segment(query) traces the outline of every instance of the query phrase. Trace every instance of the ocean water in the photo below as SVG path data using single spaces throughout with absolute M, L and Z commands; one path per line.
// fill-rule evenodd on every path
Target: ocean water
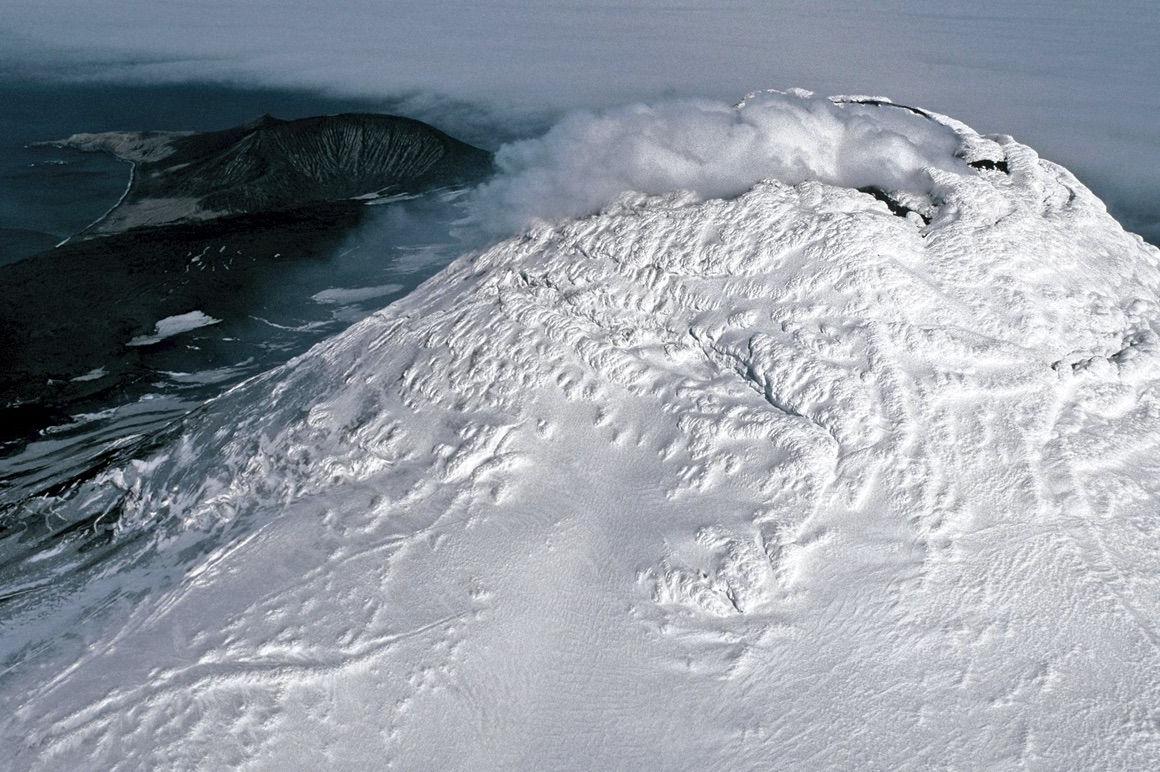
M 308 92 L 196 85 L 151 86 L 10 82 L 0 82 L 0 221 L 0 266 L 51 246 L 85 227 L 113 205 L 128 183 L 129 165 L 103 154 L 91 154 L 50 147 L 34 147 L 34 143 L 61 139 L 75 133 L 121 130 L 212 130 L 237 125 L 267 112 L 287 118 L 338 112 L 380 109 L 382 101 L 331 99 Z

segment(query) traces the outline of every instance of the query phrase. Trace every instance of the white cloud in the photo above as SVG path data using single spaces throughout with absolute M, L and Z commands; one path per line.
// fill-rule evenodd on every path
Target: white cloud
M 687 190 L 701 197 L 727 197 L 740 194 L 762 179 L 776 179 L 792 185 L 811 179 L 848 187 L 872 186 L 891 191 L 929 192 L 930 183 L 922 171 L 928 167 L 963 171 L 966 164 L 953 156 L 960 143 L 951 129 L 905 110 L 854 104 L 840 104 L 803 93 L 765 93 L 748 98 L 742 106 L 707 100 L 672 100 L 569 115 L 541 137 L 504 145 L 497 154 L 498 176 L 475 191 L 472 203 L 475 217 L 484 227 L 501 233 L 540 221 L 595 213 L 627 190 L 654 195 Z

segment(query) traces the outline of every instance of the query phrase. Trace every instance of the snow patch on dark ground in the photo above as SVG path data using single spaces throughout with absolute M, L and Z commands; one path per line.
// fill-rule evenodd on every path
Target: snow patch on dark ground
M 200 310 L 196 310 L 164 318 L 156 322 L 154 332 L 150 335 L 133 337 L 126 345 L 132 347 L 153 345 L 169 338 L 200 328 L 220 323 L 220 320 L 209 316 Z
M 905 108 L 891 109 L 814 97 L 807 91 L 753 93 L 739 105 L 707 100 L 674 100 L 630 105 L 604 111 L 570 114 L 541 137 L 503 145 L 496 156 L 497 178 L 477 189 L 473 201 L 479 224 L 504 234 L 536 222 L 593 214 L 625 190 L 655 195 L 686 190 L 702 198 L 733 197 L 749 189 L 760 180 L 772 179 L 793 185 L 810 179 L 849 188 L 868 188 L 929 198 L 935 191 L 928 168 L 960 173 L 969 171 L 967 161 L 955 155 L 962 143 L 952 128 Z
M 384 297 L 398 292 L 404 288 L 402 284 L 385 284 L 373 286 L 354 288 L 329 288 L 315 293 L 311 298 L 316 302 L 326 304 L 338 304 L 360 302 Z

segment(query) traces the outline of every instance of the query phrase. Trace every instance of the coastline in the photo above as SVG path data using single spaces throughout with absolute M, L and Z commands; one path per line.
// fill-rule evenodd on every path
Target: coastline
M 137 163 L 131 160 L 123 158 L 107 151 L 102 151 L 107 155 L 129 165 L 130 169 L 127 183 L 122 193 L 115 203 L 110 207 L 95 220 L 80 230 L 59 242 L 54 248 L 58 248 L 68 243 L 73 239 L 85 234 L 103 222 L 124 202 L 132 188 L 134 182 Z

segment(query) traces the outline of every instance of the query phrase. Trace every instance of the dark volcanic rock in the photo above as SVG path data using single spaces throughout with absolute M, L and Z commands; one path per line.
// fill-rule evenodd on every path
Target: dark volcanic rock
M 358 222 L 363 208 L 335 202 L 292 211 L 230 216 L 213 222 L 134 230 L 97 239 L 80 240 L 0 268 L 0 364 L 0 447 L 30 437 L 47 424 L 60 422 L 80 406 L 92 406 L 133 386 L 155 379 L 152 359 L 164 346 L 136 347 L 127 345 L 134 336 L 148 334 L 157 320 L 198 309 L 217 319 L 236 319 L 261 308 L 263 289 L 284 277 L 288 266 L 304 260 L 326 260 Z M 101 368 L 102 377 L 86 379 L 83 374 Z
M 6 228 L 0 228 L 0 265 L 11 262 L 23 256 L 52 248 L 60 239 L 48 233 L 26 229 Z
M 251 123 L 222 131 L 190 134 L 165 132 L 81 134 L 55 144 L 81 149 L 106 151 L 135 164 L 133 178 L 122 201 L 84 235 L 96 235 L 134 228 L 216 218 L 222 216 L 294 208 L 313 203 L 349 199 L 383 193 L 414 192 L 478 179 L 491 169 L 491 154 L 459 141 L 420 121 L 395 116 L 371 114 L 345 114 L 286 121 L 267 115 Z

